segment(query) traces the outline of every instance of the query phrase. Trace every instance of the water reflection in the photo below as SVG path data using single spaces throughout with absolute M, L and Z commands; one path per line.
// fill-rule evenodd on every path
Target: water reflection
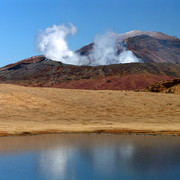
M 65 179 L 65 175 L 67 164 L 68 157 L 69 159 L 71 155 L 71 152 L 63 148 L 56 148 L 49 151 L 42 152 L 40 155 L 39 160 L 40 173 L 44 174 L 48 174 L 46 175 L 53 178 L 51 179 L 58 179 L 60 177 L 61 179 Z
M 126 160 L 131 159 L 135 152 L 135 146 L 132 144 L 122 144 L 119 148 L 119 153 L 121 158 L 126 159 Z
M 30 179 L 57 180 L 61 179 L 65 180 L 76 179 L 80 180 L 97 179 L 131 179 L 135 180 L 148 179 L 180 179 L 180 137 L 146 137 L 140 136 L 96 135 L 43 135 L 45 136 L 17 137 L 0 138 L 0 179 L 15 179 L 10 174 L 17 175 L 18 179 Z M 27 158 L 28 165 L 24 164 L 22 172 L 22 165 L 24 162 L 24 158 Z M 9 164 L 14 164 L 16 168 L 13 169 Z M 30 172 L 27 177 L 23 172 Z M 7 173 L 9 168 L 11 169 L 11 173 Z

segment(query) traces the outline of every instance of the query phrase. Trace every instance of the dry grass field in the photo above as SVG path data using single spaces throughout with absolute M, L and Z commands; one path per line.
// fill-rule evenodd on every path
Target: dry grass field
M 108 133 L 124 133 L 173 134 L 180 135 L 180 94 L 172 94 L 158 93 L 142 92 L 101 90 L 97 91 L 91 90 L 79 90 L 48 88 L 27 87 L 4 84 L 0 84 L 0 135 L 22 135 L 46 133 L 83 133 L 87 132 Z

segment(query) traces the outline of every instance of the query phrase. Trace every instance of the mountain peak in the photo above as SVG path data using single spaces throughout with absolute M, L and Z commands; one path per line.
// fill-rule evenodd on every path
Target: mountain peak
M 168 35 L 161 32 L 155 31 L 146 31 L 136 30 L 132 30 L 134 31 L 130 31 L 122 34 L 114 33 L 113 32 L 113 36 L 117 38 L 119 41 L 122 40 L 137 36 L 146 35 L 150 36 L 151 37 L 163 40 L 180 40 L 177 37 Z
M 180 41 L 177 37 L 168 35 L 160 32 L 154 31 L 146 31 L 134 30 L 136 31 L 131 31 L 123 34 L 113 33 L 111 35 L 117 42 L 117 52 L 121 54 L 122 50 L 121 44 L 125 44 L 127 50 L 131 51 L 137 57 L 145 62 L 153 62 L 160 63 L 165 62 L 176 63 L 180 63 L 180 53 L 179 55 L 180 49 Z M 82 55 L 87 56 L 90 54 L 93 48 L 94 44 L 92 43 L 86 46 L 85 46 L 79 50 L 77 52 Z

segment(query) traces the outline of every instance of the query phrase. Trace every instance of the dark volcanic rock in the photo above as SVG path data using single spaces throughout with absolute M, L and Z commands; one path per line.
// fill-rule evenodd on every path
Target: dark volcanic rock
M 180 64 L 164 63 L 138 63 L 120 64 L 104 66 L 98 66 L 94 67 L 90 66 L 76 66 L 64 64 L 60 62 L 47 59 L 43 57 L 38 56 L 32 60 L 21 61 L 12 65 L 10 65 L 0 69 L 0 83 L 9 83 L 30 86 L 58 87 L 67 88 L 90 89 L 141 89 L 153 84 L 161 80 L 166 80 L 171 79 L 176 77 L 180 77 Z
M 127 49 L 131 50 L 136 56 L 140 58 L 145 62 L 154 62 L 159 63 L 163 62 L 180 63 L 180 40 L 163 40 L 154 38 L 147 35 L 140 35 L 142 36 L 131 37 L 133 38 L 128 38 L 126 42 L 127 44 Z
M 149 92 L 158 92 L 173 93 L 179 93 L 180 95 L 180 78 L 175 78 L 177 79 L 170 80 L 159 82 L 151 86 L 147 87 L 144 91 Z
M 0 83 L 9 83 L 30 86 L 58 87 L 65 88 L 88 89 L 105 89 L 122 90 L 143 89 L 159 81 L 169 80 L 180 76 L 180 41 L 178 38 L 158 32 L 151 32 L 133 31 L 123 35 L 113 34 L 116 37 L 119 54 L 122 50 L 122 43 L 137 56 L 142 59 L 145 63 L 139 63 L 119 64 L 104 66 L 76 66 L 64 64 L 60 62 L 47 59 L 43 56 L 35 56 L 4 67 L 0 69 Z M 92 43 L 77 51 L 80 55 L 86 56 L 92 51 L 94 44 Z
M 47 58 L 44 57 L 46 56 L 40 55 L 39 56 L 35 56 L 28 58 L 25 59 L 12 64 L 7 65 L 1 68 L 0 69 L 1 70 L 10 69 L 12 66 L 12 68 L 16 68 L 17 65 L 17 68 L 19 64 L 21 66 L 23 64 L 30 64 L 39 62 Z

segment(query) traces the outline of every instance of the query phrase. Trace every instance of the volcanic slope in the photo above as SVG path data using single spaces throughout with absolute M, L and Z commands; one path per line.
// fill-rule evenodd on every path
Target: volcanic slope
M 117 53 L 121 53 L 122 49 L 122 44 L 129 50 L 130 50 L 139 58 L 145 62 L 143 63 L 139 63 L 119 64 L 103 66 L 78 66 L 70 65 L 48 59 L 43 56 L 35 56 L 4 67 L 0 68 L 0 83 L 9 83 L 30 86 L 34 86 L 55 87 L 76 89 L 119 90 L 128 90 L 143 89 L 160 81 L 169 80 L 180 77 L 180 41 L 178 38 L 158 32 L 131 31 L 122 35 L 123 34 L 112 34 L 116 37 L 118 49 L 117 48 Z M 94 47 L 94 43 L 92 43 L 75 52 L 83 56 L 88 56 Z
M 146 31 L 131 31 L 124 34 L 117 34 L 115 33 L 111 35 L 116 39 L 117 43 L 117 53 L 119 54 L 124 50 L 124 46 L 128 50 L 132 51 L 135 55 L 143 61 L 146 62 L 153 62 L 157 63 L 164 62 L 176 63 L 180 63 L 180 39 L 174 36 L 170 36 L 166 34 L 160 32 L 150 31 L 144 32 Z M 85 56 L 89 55 L 92 51 L 94 47 L 94 43 L 92 43 L 88 45 L 83 47 L 77 51 L 81 55 Z
M 155 83 L 160 81 L 172 79 L 180 76 L 180 64 L 162 63 L 136 63 L 122 64 L 103 66 L 98 66 L 94 67 L 88 66 L 76 66 L 63 64 L 60 62 L 49 60 L 42 56 L 38 57 L 35 57 L 28 60 L 18 62 L 14 64 L 9 65 L 0 69 L 0 83 L 19 84 L 19 85 L 32 86 L 56 87 L 76 89 L 100 89 L 125 90 L 142 89 Z

